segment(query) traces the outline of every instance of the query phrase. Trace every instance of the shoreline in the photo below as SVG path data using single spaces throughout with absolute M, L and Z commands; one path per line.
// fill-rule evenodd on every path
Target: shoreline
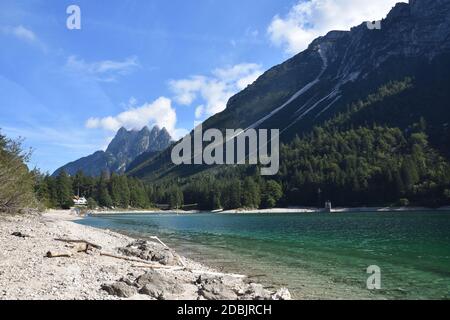
M 436 208 L 416 207 L 359 207 L 339 208 L 339 207 L 331 209 L 331 212 L 328 212 L 323 209 L 311 208 L 284 208 L 262 209 L 244 209 L 228 210 L 222 211 L 219 213 L 232 214 L 236 214 L 240 213 L 245 214 L 264 214 L 287 213 L 303 213 L 307 214 L 318 213 L 326 213 L 330 214 L 337 213 L 369 213 L 376 212 L 374 213 L 395 212 L 407 212 L 430 211 L 434 211 L 438 212 L 449 211 L 450 213 L 450 206 L 434 209 Z
M 29 215 L 0 215 L 0 294 L 0 300 L 116 300 L 120 299 L 141 300 L 156 300 L 160 299 L 173 300 L 218 300 L 291 299 L 288 290 L 268 291 L 261 285 L 253 282 L 245 276 L 223 273 L 202 264 L 179 255 L 162 242 L 138 240 L 119 233 L 78 224 L 74 221 L 82 218 L 69 211 L 53 210 L 41 214 Z M 82 240 L 86 247 L 81 251 L 74 245 L 61 241 L 71 239 Z M 88 243 L 99 247 L 89 247 Z M 49 257 L 49 253 L 55 256 Z
M 333 208 L 331 212 L 327 212 L 323 209 L 311 208 L 307 207 L 287 208 L 257 209 L 244 209 L 222 210 L 207 211 L 195 210 L 186 211 L 182 210 L 119 210 L 115 209 L 111 210 L 89 210 L 88 214 L 92 216 L 113 215 L 123 215 L 156 214 L 168 215 L 172 214 L 181 215 L 187 215 L 211 213 L 220 214 L 284 214 L 289 213 L 296 214 L 301 213 L 305 214 L 322 213 L 369 213 L 373 212 L 377 213 L 394 212 L 402 213 L 405 212 L 432 211 L 430 212 L 450 212 L 450 205 L 438 208 L 416 207 L 363 207 Z

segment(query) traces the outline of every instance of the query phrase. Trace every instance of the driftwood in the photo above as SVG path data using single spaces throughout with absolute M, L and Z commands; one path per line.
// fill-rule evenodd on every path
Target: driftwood
M 144 265 L 132 265 L 132 267 L 146 268 L 161 269 L 167 270 L 170 271 L 179 271 L 184 270 L 187 268 L 185 266 L 181 267 L 179 267 L 167 266 L 156 263 L 143 260 L 135 258 L 128 257 L 102 252 L 101 251 L 100 255 L 122 260 L 133 262 L 141 263 Z
M 149 238 L 157 241 L 165 247 L 169 249 L 170 249 L 169 247 L 156 236 L 152 236 Z
M 69 258 L 73 256 L 73 252 L 70 252 L 60 253 L 48 251 L 46 255 L 47 258 L 54 258 L 63 257 L 67 257 Z
M 126 260 L 126 261 L 142 263 L 146 265 L 151 266 L 159 267 L 160 265 L 158 264 L 140 259 L 123 256 L 102 252 L 101 251 L 100 255 L 117 259 Z M 164 267 L 163 265 L 162 267 Z
M 157 241 L 161 244 L 166 248 L 170 250 L 171 250 L 169 246 L 168 246 L 156 236 L 152 236 L 149 238 Z M 176 255 L 178 260 L 185 269 L 187 267 L 185 262 L 183 260 L 181 256 L 177 255 Z
M 50 258 L 67 257 L 71 257 L 75 254 L 80 252 L 89 253 L 87 252 L 93 248 L 98 247 L 100 247 L 96 245 L 85 241 L 77 240 L 71 240 L 55 239 L 55 240 L 64 242 L 69 243 L 72 247 L 70 251 L 66 252 L 53 252 L 51 251 L 47 252 L 46 257 Z
M 244 278 L 248 277 L 245 275 L 235 274 L 229 273 L 231 274 L 218 272 L 213 272 L 198 270 L 191 270 L 192 273 L 201 275 L 203 274 L 212 276 L 216 276 L 220 277 L 227 276 L 237 278 Z
M 137 268 L 146 268 L 157 269 L 161 269 L 165 271 L 171 272 L 186 271 L 194 274 L 201 275 L 207 275 L 211 276 L 224 277 L 226 276 L 241 279 L 248 277 L 246 275 L 234 274 L 229 274 L 217 272 L 212 272 L 200 270 L 192 270 L 185 267 L 174 267 L 162 266 L 140 265 L 132 265 L 132 267 Z
M 46 257 L 50 258 L 65 257 L 71 257 L 75 254 L 81 252 L 87 253 L 90 249 L 91 249 L 89 244 L 83 244 L 81 243 L 76 246 L 74 246 L 70 252 L 59 253 L 53 252 L 51 251 L 47 252 Z
M 175 267 L 160 265 L 132 265 L 133 268 L 145 268 L 158 269 L 162 269 L 166 271 L 181 271 L 186 270 L 185 267 Z
M 173 272 L 180 271 L 187 271 L 196 274 L 204 275 L 217 276 L 221 277 L 226 276 L 242 279 L 247 277 L 248 276 L 237 274 L 231 274 L 216 272 L 212 272 L 200 270 L 194 270 L 188 269 L 185 267 L 171 267 L 165 266 L 139 265 L 132 265 L 132 267 L 139 268 L 149 268 L 162 269 L 165 271 L 175 271 Z
M 24 234 L 20 232 L 14 232 L 10 235 L 18 237 L 26 239 L 24 238 L 30 238 L 30 236 L 26 234 Z
M 61 239 L 55 239 L 56 241 L 68 243 L 73 243 L 86 244 L 91 247 L 96 249 L 100 250 L 103 248 L 100 246 L 84 240 L 79 240 Z

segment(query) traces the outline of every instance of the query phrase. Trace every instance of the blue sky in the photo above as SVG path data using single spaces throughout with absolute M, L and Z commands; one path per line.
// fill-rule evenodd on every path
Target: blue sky
M 30 166 L 51 172 L 63 164 L 104 148 L 120 126 L 137 129 L 147 124 L 165 126 L 174 137 L 180 137 L 193 127 L 194 121 L 201 121 L 223 109 L 228 98 L 252 82 L 264 71 L 305 48 L 312 39 L 331 29 L 345 29 L 362 21 L 381 18 L 396 1 L 379 0 L 375 6 L 368 0 L 226 0 L 169 0 L 112 0 L 106 1 L 94 0 L 1 0 L 0 6 L 0 129 L 10 137 L 26 137 L 26 146 L 34 148 L 34 154 Z M 68 30 L 66 8 L 73 3 L 81 8 L 81 30 Z

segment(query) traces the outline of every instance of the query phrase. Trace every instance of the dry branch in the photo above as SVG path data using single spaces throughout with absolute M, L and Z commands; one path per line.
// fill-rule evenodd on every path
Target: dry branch
M 101 252 L 100 255 L 118 259 L 124 260 L 132 262 L 136 262 L 146 264 L 146 265 L 158 267 L 159 265 L 152 262 L 149 262 L 144 260 L 133 258 L 122 256 L 117 255 L 103 252 Z
M 157 241 L 161 244 L 166 248 L 170 250 L 171 250 L 169 246 L 168 246 L 161 240 L 156 236 L 152 236 L 149 238 Z M 178 255 L 177 254 L 177 258 L 178 260 L 185 269 L 187 267 L 185 262 L 184 262 L 182 257 Z
M 68 243 L 73 243 L 86 244 L 92 247 L 93 248 L 101 250 L 103 248 L 100 246 L 84 240 L 79 240 L 61 239 L 54 239 L 57 241 Z
M 237 278 L 244 278 L 248 277 L 245 275 L 235 274 L 229 273 L 231 274 L 218 272 L 213 272 L 198 270 L 191 270 L 192 273 L 197 274 L 204 274 L 212 276 L 216 276 L 220 277 L 227 276 Z
M 173 267 L 161 265 L 132 265 L 133 268 L 145 268 L 158 269 L 162 269 L 166 271 L 180 271 L 187 270 L 183 267 Z
M 73 252 L 58 253 L 54 252 L 48 251 L 46 255 L 47 258 L 52 258 L 65 257 L 69 257 L 69 258 L 73 256 Z

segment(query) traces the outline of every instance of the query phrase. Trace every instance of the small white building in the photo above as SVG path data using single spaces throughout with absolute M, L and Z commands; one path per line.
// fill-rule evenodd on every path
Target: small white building
M 82 206 L 86 206 L 87 205 L 87 201 L 85 197 L 81 197 L 75 196 L 73 199 L 74 205 Z

